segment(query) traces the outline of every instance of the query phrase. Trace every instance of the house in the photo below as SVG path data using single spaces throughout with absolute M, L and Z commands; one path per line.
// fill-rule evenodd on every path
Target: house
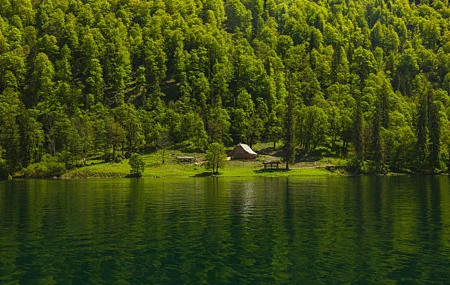
M 233 150 L 231 153 L 231 158 L 234 159 L 254 159 L 257 157 L 257 153 L 255 152 L 246 144 L 239 143 Z

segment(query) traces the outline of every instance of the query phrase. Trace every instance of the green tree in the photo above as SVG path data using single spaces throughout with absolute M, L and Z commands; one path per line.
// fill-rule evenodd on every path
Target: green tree
M 130 157 L 129 162 L 129 164 L 131 168 L 130 173 L 132 176 L 137 177 L 141 177 L 145 170 L 145 163 L 142 156 L 136 153 L 135 153 Z
M 106 131 L 105 138 L 107 143 L 106 144 L 112 147 L 112 160 L 116 160 L 117 158 L 117 151 L 119 146 L 124 144 L 124 143 L 126 136 L 126 132 L 122 125 L 114 117 L 110 116 L 109 115 L 106 119 Z M 105 156 L 106 160 L 110 160 L 110 156 Z
M 299 129 L 297 142 L 298 140 L 306 153 L 307 153 L 315 149 L 316 147 L 325 142 L 326 136 L 328 129 L 328 118 L 324 110 L 317 106 L 308 106 L 301 109 L 299 116 L 299 121 L 298 125 Z
M 413 81 L 419 70 L 419 66 L 417 61 L 417 57 L 416 53 L 413 48 L 409 48 L 404 50 L 404 52 L 400 56 L 399 63 L 398 63 L 396 79 L 397 84 L 397 88 L 401 91 L 403 95 L 410 96 L 412 95 Z
M 205 128 L 204 123 L 199 114 L 191 111 L 186 113 L 182 121 L 181 126 L 184 135 L 183 140 L 188 143 L 189 147 L 188 148 L 192 150 L 203 151 L 206 149 L 208 142 L 208 137 Z
M 223 168 L 225 166 L 227 157 L 225 153 L 225 149 L 223 145 L 219 143 L 215 142 L 208 147 L 208 151 L 206 153 L 206 159 L 205 168 L 212 171 L 212 174 L 218 174 L 219 168 Z
M 22 167 L 26 167 L 30 164 L 38 162 L 41 158 L 44 152 L 44 133 L 42 124 L 36 119 L 37 114 L 36 110 L 30 109 L 21 113 L 19 119 L 21 138 L 21 149 L 20 149 L 22 160 Z
M 0 156 L 0 180 L 5 179 L 7 179 L 9 174 L 8 173 L 8 168 L 5 160 Z M 4 150 L 0 149 L 0 152 L 3 153 L 3 151 Z
M 18 120 L 20 109 L 20 105 L 19 94 L 10 88 L 7 88 L 0 96 L 0 129 L 2 130 L 0 133 L 0 148 L 4 148 L 5 152 L 3 156 L 6 162 L 8 171 L 11 173 L 21 167 L 20 150 L 20 137 Z
M 236 142 L 241 142 L 250 143 L 251 139 L 251 134 L 252 130 L 255 126 L 252 123 L 252 118 L 255 117 L 254 103 L 253 102 L 250 94 L 243 88 L 238 94 L 236 100 L 236 106 L 233 110 L 232 114 L 231 131 Z
M 275 151 L 276 147 L 276 143 L 281 140 L 283 132 L 281 119 L 278 117 L 275 111 L 273 111 L 269 114 L 268 123 L 267 134 L 266 134 L 268 139 L 272 142 L 273 142 L 273 148 Z
M 155 127 L 156 133 L 156 146 L 162 150 L 162 164 L 165 164 L 165 153 L 168 147 L 169 148 L 173 143 L 173 141 L 171 137 L 168 129 L 162 126 L 158 123 Z
M 230 140 L 229 132 L 230 126 L 230 118 L 226 109 L 218 105 L 210 108 L 210 112 L 209 114 L 207 123 L 209 136 L 212 142 L 229 142 Z
M 165 128 L 173 144 L 185 150 L 202 151 L 212 142 L 244 141 L 251 144 L 261 141 L 284 142 L 286 162 L 293 161 L 298 147 L 311 150 L 317 145 L 345 158 L 352 144 L 360 166 L 373 164 L 379 170 L 385 166 L 402 171 L 429 172 L 444 172 L 449 164 L 450 72 L 450 33 L 448 0 L 407 2 L 370 0 L 361 1 L 221 0 L 155 1 L 133 0 L 64 1 L 48 0 L 0 0 L 0 145 L 5 151 L 3 158 L 11 171 L 39 163 L 46 154 L 62 159 L 69 164 L 83 163 L 91 156 L 105 155 L 105 159 L 117 161 L 123 156 L 155 147 L 161 130 Z
M 429 108 L 432 102 L 431 97 L 432 92 L 430 83 L 425 75 L 419 75 L 414 82 L 414 89 L 417 94 L 418 100 L 418 113 L 416 126 L 417 138 L 417 144 L 416 163 L 418 171 L 425 170 L 429 169 L 428 159 L 429 149 L 429 124 L 428 126 L 429 118 Z

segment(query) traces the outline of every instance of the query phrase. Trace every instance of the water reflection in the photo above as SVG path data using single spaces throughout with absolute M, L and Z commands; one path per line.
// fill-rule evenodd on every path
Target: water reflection
M 411 284 L 420 283 L 443 284 L 450 278 L 450 190 L 448 177 L 382 177 L 346 178 L 333 177 L 315 180 L 274 178 L 247 179 L 123 180 L 79 181 L 26 181 L 0 182 L 0 284 L 226 284 L 285 284 L 360 283 L 364 284 L 397 283 Z

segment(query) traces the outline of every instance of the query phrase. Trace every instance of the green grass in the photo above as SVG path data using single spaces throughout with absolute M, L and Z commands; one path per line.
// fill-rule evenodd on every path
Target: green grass
M 180 164 L 176 162 L 176 156 L 186 155 L 177 151 L 165 151 L 165 164 L 162 164 L 162 152 L 160 151 L 154 153 L 143 156 L 146 165 L 143 177 L 188 177 L 197 175 L 205 171 L 203 167 L 197 166 L 193 164 Z M 114 177 L 126 177 L 130 172 L 130 167 L 128 163 L 128 159 L 124 159 L 119 163 L 97 163 L 87 166 L 70 170 L 61 177 L 66 179 L 75 178 L 91 178 Z M 200 159 L 200 154 L 189 154 L 189 156 L 193 156 Z
M 199 153 L 185 154 L 178 151 L 169 150 L 165 152 L 165 163 L 162 165 L 162 152 L 160 151 L 154 153 L 143 155 L 144 160 L 146 164 L 145 171 L 143 175 L 144 178 L 167 178 L 176 177 L 183 178 L 208 175 L 208 171 L 201 165 L 204 159 L 204 155 Z M 283 170 L 275 171 L 261 171 L 262 167 L 261 161 L 266 159 L 262 156 L 258 160 L 248 161 L 228 161 L 225 167 L 219 170 L 219 177 L 281 177 L 322 176 L 337 175 L 322 168 L 316 168 L 317 164 L 304 164 L 294 165 L 292 169 L 288 171 Z M 76 178 L 101 178 L 126 177 L 130 172 L 130 168 L 127 158 L 119 163 L 98 163 L 83 167 L 70 170 L 61 177 L 67 179 Z M 177 163 L 176 156 L 192 156 L 196 158 L 198 164 L 191 164 Z M 280 167 L 284 167 L 283 163 Z
M 262 158 L 257 160 L 249 161 L 228 161 L 226 167 L 220 170 L 219 168 L 220 176 L 229 177 L 259 177 L 257 176 L 266 177 L 282 177 L 305 176 L 322 176 L 335 175 L 328 171 L 323 168 L 317 168 L 313 165 L 304 165 L 300 166 L 296 165 L 292 166 L 290 170 L 286 171 L 284 168 L 284 164 L 280 164 L 280 170 L 273 170 L 263 171 L 262 169 L 263 167 L 262 162 L 266 159 Z

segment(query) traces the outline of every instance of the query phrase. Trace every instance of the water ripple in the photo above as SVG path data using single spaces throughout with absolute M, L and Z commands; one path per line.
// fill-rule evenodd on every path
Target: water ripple
M 450 190 L 448 177 L 333 178 L 322 179 L 265 179 L 115 180 L 87 181 L 26 181 L 0 182 L 0 284 L 278 284 L 445 284 L 450 278 Z

